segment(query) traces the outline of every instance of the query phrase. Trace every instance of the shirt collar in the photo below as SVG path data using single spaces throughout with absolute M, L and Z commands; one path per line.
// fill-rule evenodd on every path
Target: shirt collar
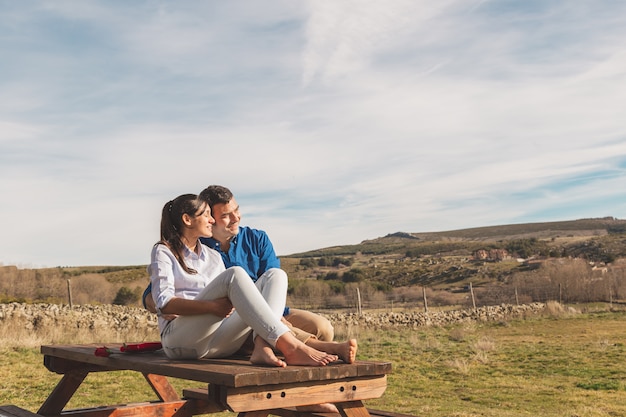
M 202 243 L 198 240 L 197 246 L 199 249 L 199 253 L 194 252 L 185 245 L 183 249 L 183 254 L 185 258 L 192 257 L 200 258 L 204 258 L 204 251 L 202 245 Z

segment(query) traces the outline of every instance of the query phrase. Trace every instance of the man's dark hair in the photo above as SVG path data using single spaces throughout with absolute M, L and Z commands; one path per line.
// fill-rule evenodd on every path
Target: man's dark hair
M 199 195 L 199 199 L 207 203 L 212 210 L 215 204 L 226 204 L 233 199 L 233 195 L 231 191 L 227 188 L 223 186 L 217 185 L 210 185 L 203 190 Z

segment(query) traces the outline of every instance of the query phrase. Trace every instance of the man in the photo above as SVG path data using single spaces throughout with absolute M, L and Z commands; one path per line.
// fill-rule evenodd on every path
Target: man
M 211 209 L 211 214 L 215 221 L 213 228 L 213 236 L 209 238 L 200 238 L 203 243 L 221 254 L 226 267 L 237 266 L 243 267 L 254 281 L 265 275 L 287 275 L 280 267 L 280 261 L 276 255 L 271 241 L 264 231 L 240 225 L 241 216 L 237 202 L 229 188 L 217 185 L 210 185 L 199 194 L 199 198 L 207 203 Z M 323 317 L 312 312 L 286 307 L 284 318 L 293 326 L 292 330 L 298 338 L 306 343 L 309 337 L 313 336 L 321 341 L 332 341 L 334 337 L 334 330 L 331 323 Z

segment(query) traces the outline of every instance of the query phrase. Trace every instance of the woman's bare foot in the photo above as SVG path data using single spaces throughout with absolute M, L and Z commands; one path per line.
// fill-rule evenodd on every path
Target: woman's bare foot
M 285 362 L 289 365 L 322 366 L 326 365 L 339 359 L 337 355 L 327 353 L 306 345 L 294 337 L 292 333 L 287 332 L 278 339 L 276 345 L 277 349 L 285 356 Z
M 337 355 L 340 359 L 346 363 L 354 363 L 356 359 L 356 355 L 358 348 L 357 339 L 351 339 L 345 342 L 325 342 L 311 337 L 306 343 L 307 345 L 316 349 L 322 351 Z
M 272 348 L 265 340 L 257 336 L 254 342 L 254 348 L 250 358 L 251 363 L 259 365 L 267 365 L 281 367 L 286 367 L 288 363 L 276 357 Z

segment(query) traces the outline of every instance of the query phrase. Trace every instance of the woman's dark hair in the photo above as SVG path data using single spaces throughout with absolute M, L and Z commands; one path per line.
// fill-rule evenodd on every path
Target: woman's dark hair
M 192 217 L 196 217 L 197 213 L 206 203 L 198 198 L 196 194 L 184 194 L 166 203 L 162 210 L 160 240 L 159 242 L 168 246 L 184 270 L 189 273 L 194 274 L 198 272 L 187 266 L 184 261 L 183 252 L 185 246 L 182 240 L 182 231 L 184 227 L 182 219 L 183 214 L 187 214 Z

